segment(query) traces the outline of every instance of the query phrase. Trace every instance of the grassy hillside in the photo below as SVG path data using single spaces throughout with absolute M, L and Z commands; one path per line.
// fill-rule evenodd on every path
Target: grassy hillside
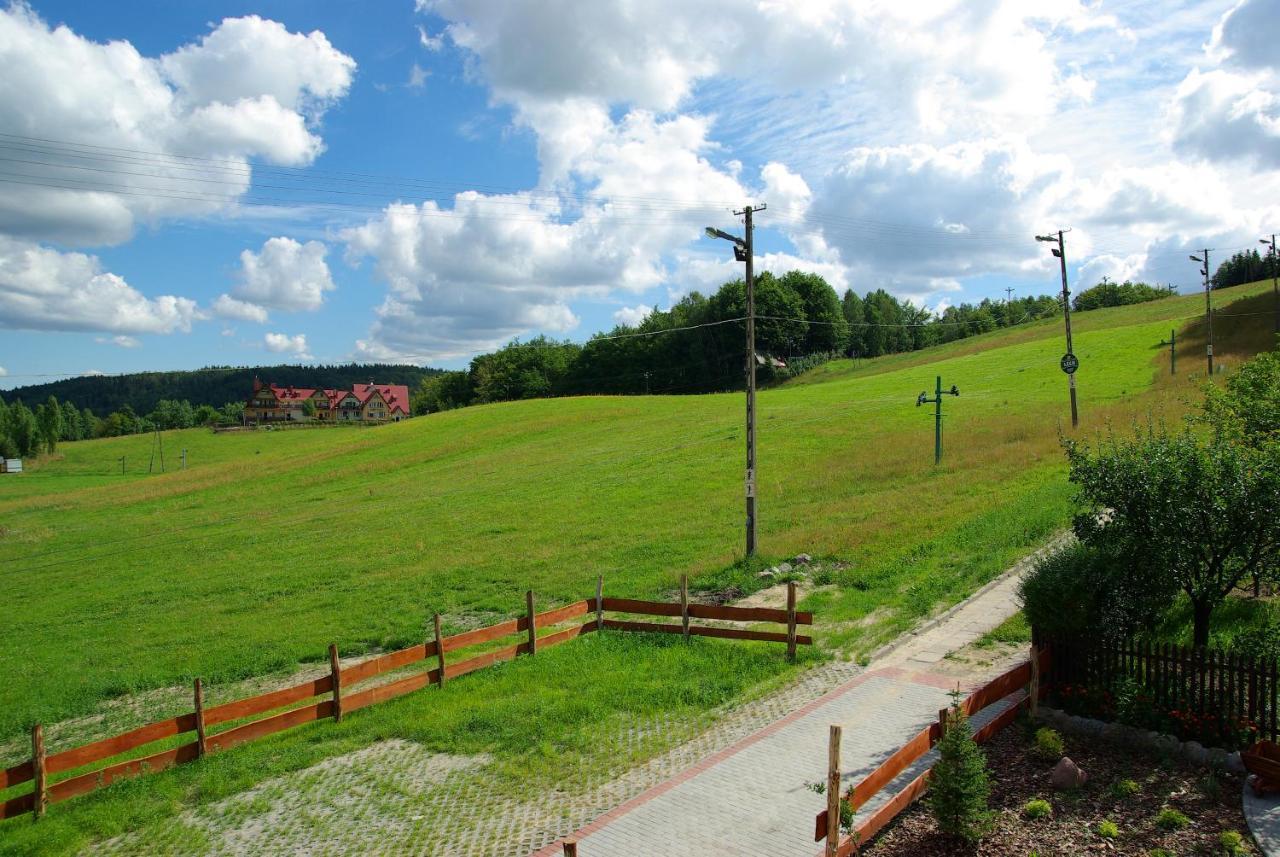
M 420 641 L 426 616 L 438 609 L 452 629 L 519 612 L 528 587 L 546 604 L 586 597 L 601 573 L 612 595 L 651 596 L 670 590 L 685 571 L 699 588 L 757 587 L 754 571 L 742 565 L 742 396 L 561 398 L 475 407 L 364 431 L 302 431 L 217 435 L 195 430 L 165 434 L 166 462 L 186 446 L 190 468 L 161 475 L 119 474 L 118 458 L 146 462 L 153 440 L 136 437 L 74 443 L 20 477 L 0 478 L 0 585 L 6 593 L 8 631 L 0 641 L 0 739 L 17 739 L 29 724 L 91 714 L 112 696 L 183 683 L 196 674 L 215 684 L 319 660 L 331 639 L 347 653 Z M 943 604 L 954 603 L 1067 522 L 1071 508 L 1057 432 L 1069 419 L 1060 322 L 1039 324 L 875 361 L 841 361 L 759 397 L 759 548 L 767 560 L 803 552 L 841 560 L 846 568 L 825 574 L 801 606 L 818 611 L 820 643 L 855 653 L 869 650 Z M 1198 318 L 1203 299 L 1190 297 L 1078 315 L 1075 327 L 1083 433 L 1151 414 L 1176 414 L 1204 372 Z M 683 661 L 642 646 L 616 652 L 592 642 L 603 675 L 617 668 L 608 692 L 595 696 L 595 717 L 622 716 L 633 695 L 626 667 L 656 669 L 686 700 L 698 697 L 697 670 L 744 658 L 706 704 L 742 693 L 784 670 L 775 652 L 748 647 L 738 656 L 708 642 Z M 1215 301 L 1236 303 L 1217 320 L 1219 362 L 1231 363 L 1271 342 L 1269 283 L 1217 293 Z M 946 400 L 946 454 L 941 468 L 932 466 L 933 417 L 913 400 L 939 374 L 962 393 Z M 406 733 L 404 708 L 362 719 L 367 740 Z M 303 764 L 321 751 L 301 739 L 283 739 L 296 749 L 267 767 Z M 1167 378 L 1167 352 L 1157 344 L 1180 326 L 1179 377 Z M 246 747 L 238 771 L 223 787 L 261 775 Z M 559 709 L 549 704 L 523 716 L 532 730 Z M 178 791 L 196 775 L 180 772 L 160 778 Z M 495 727 L 491 751 L 515 739 Z M 431 737 L 448 747 L 462 732 Z M 555 651 L 571 660 L 576 644 Z

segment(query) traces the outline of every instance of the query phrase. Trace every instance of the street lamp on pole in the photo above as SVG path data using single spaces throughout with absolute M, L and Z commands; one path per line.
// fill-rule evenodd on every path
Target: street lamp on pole
M 1205 248 L 1202 256 L 1190 255 L 1190 260 L 1203 264 L 1200 272 L 1204 279 L 1206 310 L 1207 347 L 1206 351 L 1208 376 L 1212 378 L 1214 369 L 1213 354 L 1214 339 L 1213 334 L 1213 320 L 1211 304 L 1211 286 L 1209 272 L 1209 249 Z
M 1078 413 L 1075 377 L 1079 362 L 1073 351 L 1070 311 L 1070 296 L 1065 255 L 1064 235 L 1066 230 L 1060 230 L 1055 234 L 1035 236 L 1038 242 L 1056 242 L 1058 246 L 1051 248 L 1052 255 L 1059 259 L 1062 285 L 1062 301 L 1064 312 L 1066 343 L 1066 352 L 1060 360 L 1060 366 L 1069 379 L 1069 394 L 1073 429 L 1078 426 Z
M 1274 327 L 1275 333 L 1280 334 L 1280 259 L 1277 255 L 1277 249 L 1276 234 L 1272 234 L 1270 239 L 1260 239 L 1260 243 L 1270 246 L 1269 260 L 1273 276 L 1273 303 L 1275 315 Z
M 756 551 L 756 502 L 755 417 L 756 380 L 755 337 L 755 305 L 753 263 L 753 214 L 766 208 L 763 204 L 756 206 L 748 204 L 734 214 L 745 217 L 745 237 L 741 238 L 713 227 L 707 227 L 705 233 L 709 237 L 727 240 L 733 244 L 735 261 L 745 262 L 746 312 L 746 476 L 745 480 L 746 508 L 746 556 L 753 556 Z

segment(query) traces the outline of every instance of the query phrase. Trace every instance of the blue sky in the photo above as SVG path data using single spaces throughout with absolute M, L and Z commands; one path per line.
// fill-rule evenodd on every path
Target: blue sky
M 685 0 L 575 2 L 571 0 L 391 0 L 376 3 L 34 2 L 0 10 L 0 388 L 64 374 L 302 361 L 395 360 L 453 367 L 512 338 L 542 334 L 579 339 L 740 274 L 725 246 L 701 237 L 703 225 L 738 228 L 731 210 L 749 199 L 769 204 L 757 223 L 760 268 L 817 270 L 840 290 L 885 288 L 926 306 L 1054 290 L 1057 270 L 1033 234 L 1068 225 L 1072 282 L 1088 286 L 1104 275 L 1195 286 L 1190 248 L 1214 247 L 1215 262 L 1280 226 L 1280 76 L 1269 46 L 1280 42 L 1279 16 L 1261 0 L 1193 3 L 1020 3 Z

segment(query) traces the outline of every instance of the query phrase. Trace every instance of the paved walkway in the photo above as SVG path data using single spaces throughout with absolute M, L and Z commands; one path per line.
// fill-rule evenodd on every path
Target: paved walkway
M 881 652 L 866 671 L 840 683 L 836 688 L 596 818 L 575 833 L 580 857 L 620 857 L 641 854 L 686 855 L 815 855 L 820 847 L 813 842 L 813 818 L 825 805 L 825 799 L 811 791 L 806 784 L 825 779 L 828 725 L 843 725 L 842 777 L 848 786 L 869 772 L 938 715 L 957 679 L 932 670 L 950 652 L 963 647 L 997 626 L 1017 609 L 1016 584 L 1031 562 L 1028 558 L 952 610 Z M 859 812 L 864 818 L 932 761 L 930 753 Z M 975 718 L 975 728 L 1012 702 L 1008 700 Z M 559 842 L 536 851 L 536 857 L 551 857 L 560 853 Z
M 1261 852 L 1268 857 L 1280 857 L 1280 796 L 1270 795 L 1260 798 L 1255 796 L 1246 781 L 1243 792 L 1243 810 L 1251 833 Z

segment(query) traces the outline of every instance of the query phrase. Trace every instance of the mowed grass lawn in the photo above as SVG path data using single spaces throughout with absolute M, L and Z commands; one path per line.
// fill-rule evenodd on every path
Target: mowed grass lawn
M 330 640 L 347 654 L 421 641 L 429 614 L 440 611 L 449 631 L 517 614 L 530 587 L 545 606 L 589 596 L 600 573 L 610 595 L 651 597 L 669 594 L 685 572 L 698 588 L 758 587 L 753 568 L 739 565 L 743 541 L 743 405 L 741 393 L 703 396 L 591 397 L 510 403 L 465 409 L 369 430 L 282 431 L 215 435 L 202 430 L 165 433 L 166 475 L 145 475 L 153 439 L 136 437 L 67 444 L 24 476 L 0 479 L 0 590 L 6 595 L 6 632 L 0 640 L 0 742 L 14 747 L 30 724 L 92 714 L 105 699 L 202 678 L 214 685 L 321 661 Z M 1068 522 L 1071 507 L 1057 431 L 1069 424 L 1060 319 L 877 361 L 839 361 L 804 379 L 760 394 L 758 439 L 760 550 L 766 560 L 803 552 L 845 563 L 800 605 L 818 612 L 818 642 L 850 653 L 866 652 L 930 612 L 961 598 Z M 1178 378 L 1170 381 L 1160 340 L 1200 311 L 1202 299 L 1190 297 L 1075 316 L 1083 433 L 1152 414 L 1179 414 L 1204 374 L 1193 321 L 1185 333 Z M 555 664 L 571 664 L 577 650 L 609 671 L 608 691 L 589 696 L 599 726 L 567 736 L 547 721 L 564 713 L 532 695 L 511 729 L 561 735 L 537 748 L 552 755 L 633 710 L 636 688 L 666 681 L 691 712 L 752 692 L 787 672 L 777 649 L 706 640 L 679 657 L 654 640 L 620 648 L 584 641 L 556 649 Z M 337 738 L 281 738 L 287 754 L 241 747 L 226 789 L 324 757 L 321 751 L 391 736 L 422 738 L 408 718 L 373 707 Z M 214 795 L 186 770 L 153 777 L 161 794 L 127 822 L 124 801 L 109 794 L 58 806 L 68 843 L 175 811 L 165 788 L 202 801 Z M 1218 352 L 1228 363 L 1266 345 L 1271 318 L 1247 315 L 1218 320 Z M 946 400 L 946 451 L 942 467 L 933 467 L 933 409 L 913 405 L 939 374 L 962 393 Z M 479 730 L 481 749 L 524 759 L 531 745 L 496 728 Z M 1270 310 L 1269 283 L 1215 295 L 1220 303 L 1245 298 L 1245 311 Z M 468 716 L 432 731 L 433 747 L 470 742 Z M 510 665 L 515 676 L 549 667 Z M 730 679 L 709 674 L 721 667 L 739 674 Z M 174 470 L 185 446 L 189 468 Z

